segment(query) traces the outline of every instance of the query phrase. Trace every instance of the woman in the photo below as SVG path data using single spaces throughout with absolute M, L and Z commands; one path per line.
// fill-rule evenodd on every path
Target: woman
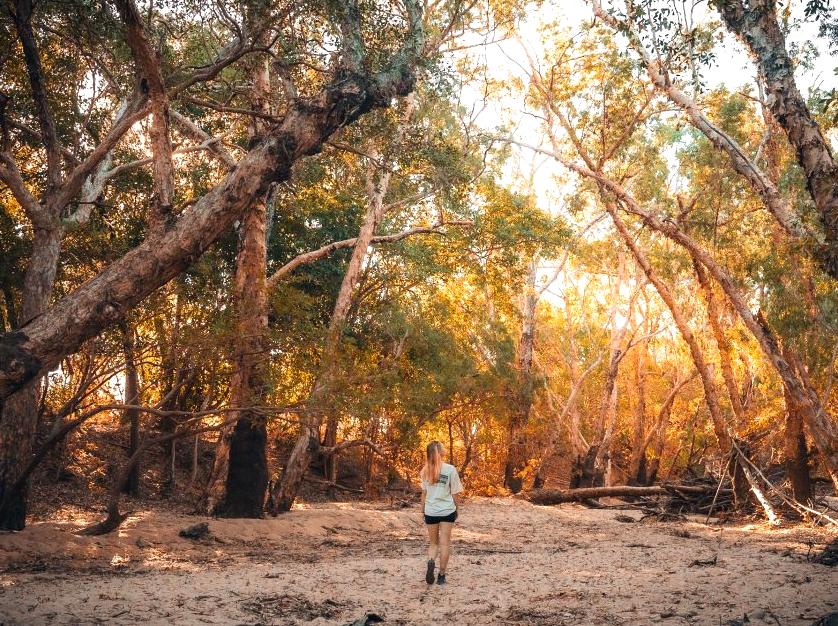
M 457 518 L 461 503 L 460 493 L 464 490 L 455 467 L 443 462 L 445 457 L 445 449 L 439 441 L 432 441 L 427 447 L 425 464 L 421 470 L 420 475 L 422 490 L 422 502 L 424 521 L 428 529 L 429 541 L 426 581 L 429 585 L 434 583 L 435 558 L 439 555 L 439 572 L 436 578 L 437 584 L 442 585 L 446 583 L 446 570 L 450 554 L 450 542 L 453 525 Z

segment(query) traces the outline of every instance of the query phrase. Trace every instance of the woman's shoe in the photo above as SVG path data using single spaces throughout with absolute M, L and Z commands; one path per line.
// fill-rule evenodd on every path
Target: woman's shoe
M 430 585 L 434 583 L 435 576 L 434 578 L 435 560 L 427 560 L 426 583 Z
M 446 582 L 446 574 L 442 573 L 440 573 L 437 577 L 437 581 L 436 581 L 438 585 L 444 585 Z

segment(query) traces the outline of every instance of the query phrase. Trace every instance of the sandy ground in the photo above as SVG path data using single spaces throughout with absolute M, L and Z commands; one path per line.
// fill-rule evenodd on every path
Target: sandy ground
M 80 537 L 73 534 L 83 521 L 36 523 L 20 533 L 0 535 L 0 616 L 5 624 L 345 624 L 373 611 L 385 617 L 385 624 L 483 625 L 492 624 L 722 624 L 746 614 L 751 624 L 809 624 L 819 617 L 838 610 L 838 569 L 809 562 L 807 557 L 836 535 L 801 527 L 776 530 L 757 525 L 715 528 L 694 522 L 617 521 L 617 515 L 639 517 L 639 513 L 588 509 L 575 505 L 539 508 L 511 498 L 469 501 L 457 527 L 448 585 L 428 587 L 424 582 L 424 532 L 416 508 L 400 510 L 363 505 L 333 504 L 298 510 L 274 520 L 209 520 L 211 536 L 197 542 L 177 537 L 178 530 L 202 519 L 151 510 L 133 515 L 120 530 L 106 537 Z

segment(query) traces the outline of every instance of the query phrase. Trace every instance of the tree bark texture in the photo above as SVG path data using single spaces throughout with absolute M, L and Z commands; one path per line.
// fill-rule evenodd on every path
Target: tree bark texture
M 805 175 L 808 189 L 818 211 L 826 241 L 819 252 L 826 270 L 832 277 L 838 277 L 838 171 L 828 142 L 811 113 L 797 86 L 794 75 L 794 66 L 786 47 L 785 37 L 777 19 L 775 0 L 749 0 L 746 7 L 742 0 L 720 0 L 714 3 L 728 29 L 740 38 L 755 60 L 763 83 L 767 104 L 773 116 L 784 130 L 797 155 L 797 160 Z

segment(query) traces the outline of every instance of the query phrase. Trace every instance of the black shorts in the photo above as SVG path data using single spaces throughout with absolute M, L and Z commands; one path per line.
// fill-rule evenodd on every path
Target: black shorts
M 454 523 L 457 518 L 457 510 L 447 515 L 443 516 L 432 516 L 425 514 L 424 517 L 425 523 L 428 525 L 434 525 L 438 524 L 442 522 Z

